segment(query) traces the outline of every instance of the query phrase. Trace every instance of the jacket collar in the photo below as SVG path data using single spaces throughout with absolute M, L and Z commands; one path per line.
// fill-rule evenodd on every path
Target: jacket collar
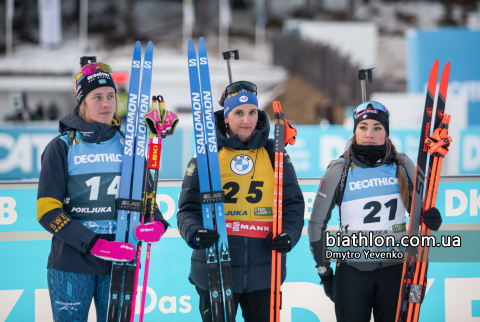
M 73 111 L 67 115 L 59 121 L 59 130 L 61 133 L 70 131 L 74 130 L 79 132 L 82 137 L 82 141 L 90 143 L 99 143 L 104 141 L 108 141 L 116 135 L 117 131 L 120 131 L 120 121 L 116 114 L 114 114 L 114 118 L 112 120 L 109 124 L 105 124 L 96 122 L 87 122 L 78 117 L 76 111 Z

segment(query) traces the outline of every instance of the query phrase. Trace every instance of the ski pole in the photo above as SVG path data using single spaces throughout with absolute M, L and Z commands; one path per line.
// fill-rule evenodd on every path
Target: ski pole
M 156 193 L 158 180 L 158 176 L 160 164 L 160 160 L 162 145 L 162 139 L 158 136 L 154 136 L 150 138 L 149 158 L 148 169 L 155 169 L 154 176 L 154 185 L 151 200 L 150 216 L 148 222 L 152 222 L 154 212 L 155 212 L 156 197 Z M 147 289 L 148 278 L 150 258 L 151 244 L 147 242 L 147 248 L 144 274 L 140 312 L 139 322 L 143 322 L 145 304 Z
M 138 241 L 137 245 L 137 258 L 135 271 L 134 284 L 134 289 L 132 295 L 132 308 L 130 318 L 130 322 L 134 321 L 135 314 L 136 298 L 138 287 L 138 280 L 139 272 L 141 264 L 141 259 L 142 241 Z M 145 170 L 144 177 L 144 183 L 142 195 L 142 211 L 140 216 L 140 220 L 141 224 L 144 224 L 147 210 L 147 203 L 148 171 L 148 166 L 146 166 L 144 172 Z M 156 96 L 152 96 L 152 110 L 156 109 L 157 103 Z M 151 143 L 152 139 L 151 136 L 149 140 L 148 153 L 148 159 L 150 159 Z M 142 293 L 142 299 L 144 294 L 145 290 Z M 147 252 L 149 250 L 147 246 Z
M 233 56 L 235 60 L 238 60 L 239 58 L 239 54 L 238 50 L 230 50 L 232 51 L 228 51 L 222 52 L 222 54 L 225 61 L 226 59 L 227 64 L 229 79 L 229 83 L 232 84 L 232 78 L 231 71 L 230 58 Z
M 373 79 L 372 78 L 372 70 L 375 68 L 370 68 L 368 69 L 360 69 L 358 72 L 358 79 L 359 79 L 361 84 L 362 98 L 362 102 L 364 102 L 367 100 L 366 97 L 366 90 L 365 79 L 368 73 L 368 79 L 369 83 L 372 83 Z
M 276 101 L 273 104 L 275 116 L 275 167 L 274 190 L 273 221 L 273 234 L 272 238 L 274 238 L 282 232 L 282 213 L 283 179 L 283 158 L 285 129 L 285 124 L 284 115 L 281 108 L 280 102 Z M 280 321 L 281 298 L 281 294 L 280 290 L 281 286 L 281 254 L 275 250 L 272 250 L 271 288 L 271 299 L 270 322 Z

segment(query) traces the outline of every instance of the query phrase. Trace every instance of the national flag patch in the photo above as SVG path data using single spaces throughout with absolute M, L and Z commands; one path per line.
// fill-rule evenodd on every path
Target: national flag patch
M 99 79 L 99 83 L 102 84 L 106 84 L 106 80 L 104 79 Z
M 319 185 L 319 187 L 321 190 L 325 190 L 326 184 L 326 183 L 322 178 Z

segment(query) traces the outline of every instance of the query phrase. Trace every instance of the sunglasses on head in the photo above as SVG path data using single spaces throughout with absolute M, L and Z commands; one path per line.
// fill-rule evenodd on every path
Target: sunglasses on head
M 88 64 L 82 67 L 81 72 L 83 76 L 86 76 L 91 75 L 96 73 L 97 69 L 103 71 L 103 72 L 112 73 L 112 69 L 109 65 L 99 62 L 94 63 Z
M 364 111 L 368 109 L 373 109 L 387 113 L 387 117 L 389 117 L 389 113 L 385 106 L 377 102 L 372 101 L 368 101 L 361 104 L 355 109 L 353 116 L 354 120 L 355 120 L 357 115 Z
M 94 63 L 88 64 L 81 68 L 80 72 L 77 73 L 76 78 L 75 84 L 75 88 L 76 90 L 77 83 L 82 76 L 87 76 L 95 74 L 98 70 L 108 73 L 112 73 L 112 68 L 108 65 L 104 63 L 98 62 Z
M 257 86 L 254 84 L 250 82 L 246 81 L 239 81 L 231 84 L 226 87 L 225 91 L 226 95 L 231 94 L 238 92 L 243 89 L 244 89 L 250 92 L 255 92 L 253 93 L 257 94 Z

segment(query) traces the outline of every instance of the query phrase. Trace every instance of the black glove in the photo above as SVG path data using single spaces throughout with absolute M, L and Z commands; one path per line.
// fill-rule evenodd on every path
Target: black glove
M 199 230 L 195 233 L 194 240 L 195 242 L 199 247 L 204 248 L 208 248 L 212 246 L 217 242 L 218 242 L 220 235 L 214 230 Z
M 433 207 L 424 212 L 423 215 L 423 221 L 427 228 L 433 231 L 437 231 L 442 223 L 442 218 L 440 213 L 437 208 Z
M 321 283 L 319 284 L 323 285 L 326 296 L 332 300 L 332 302 L 334 302 L 333 293 L 333 287 L 334 275 L 332 270 L 329 274 L 323 276 L 319 275 L 321 280 Z
M 291 242 L 290 237 L 286 234 L 288 233 L 282 233 L 278 235 L 277 235 L 272 241 L 270 245 L 270 249 L 282 253 L 286 253 L 290 251 L 291 247 Z M 267 237 L 267 238 L 271 238 L 273 235 L 271 232 Z

